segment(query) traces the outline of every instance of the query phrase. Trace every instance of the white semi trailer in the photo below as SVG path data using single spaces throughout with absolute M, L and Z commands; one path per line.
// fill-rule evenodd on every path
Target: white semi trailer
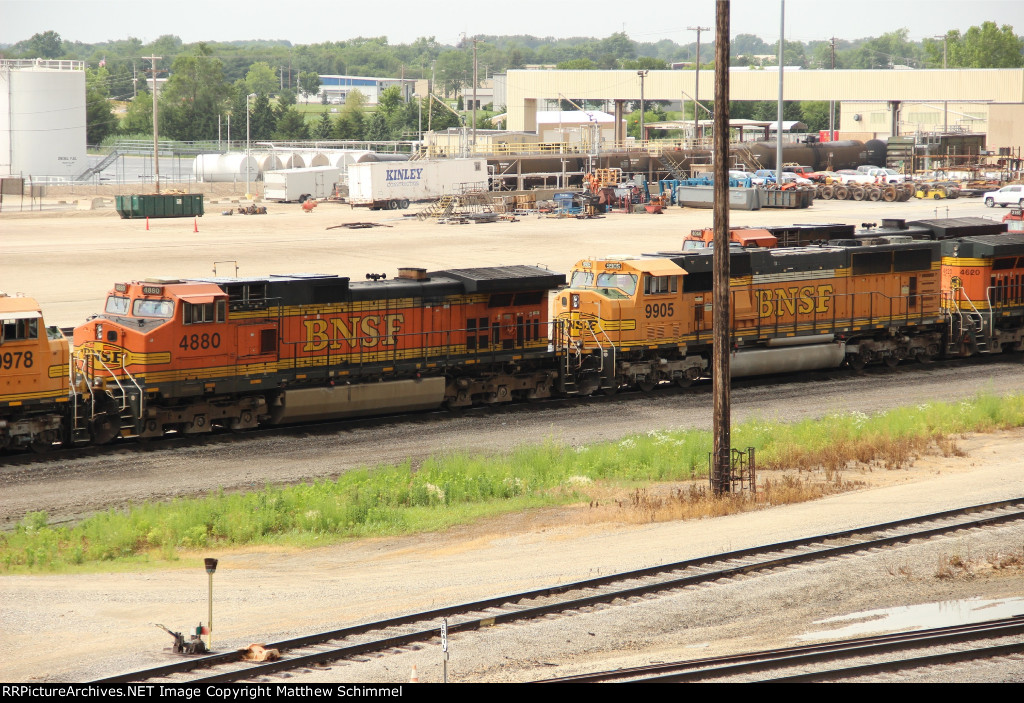
M 481 158 L 462 159 L 423 160 L 402 162 L 353 163 L 348 166 L 348 200 L 351 205 L 369 207 L 373 209 L 406 209 L 410 202 L 434 199 L 449 194 L 456 194 L 474 190 L 486 190 L 488 186 L 488 174 L 486 160 Z
M 310 199 L 323 199 L 332 195 L 335 185 L 341 178 L 341 169 L 336 167 L 309 167 L 268 171 L 264 172 L 264 199 L 285 202 L 303 202 Z

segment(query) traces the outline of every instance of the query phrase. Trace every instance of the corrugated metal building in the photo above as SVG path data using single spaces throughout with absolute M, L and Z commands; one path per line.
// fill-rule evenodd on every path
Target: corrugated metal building
M 784 73 L 784 99 L 799 101 L 836 101 L 841 104 L 839 129 L 844 135 L 856 133 L 880 138 L 923 130 L 941 129 L 946 123 L 973 131 L 988 131 L 989 105 L 995 103 L 1007 105 L 999 113 L 1015 113 L 1024 120 L 1024 69 L 939 69 L 935 70 L 806 70 Z M 641 80 L 636 71 L 521 71 L 509 71 L 504 77 L 496 76 L 496 103 L 504 97 L 510 130 L 537 131 L 536 112 L 546 107 L 546 102 L 563 96 L 576 100 L 614 102 L 620 117 L 626 101 L 640 100 Z M 642 81 L 645 100 L 692 101 L 695 94 L 696 71 L 649 71 Z M 778 96 L 778 71 L 730 71 L 730 99 L 737 101 L 775 101 Z M 713 96 L 714 71 L 705 69 L 699 75 L 700 99 L 709 101 Z M 990 144 L 1000 145 L 1011 133 L 990 134 Z

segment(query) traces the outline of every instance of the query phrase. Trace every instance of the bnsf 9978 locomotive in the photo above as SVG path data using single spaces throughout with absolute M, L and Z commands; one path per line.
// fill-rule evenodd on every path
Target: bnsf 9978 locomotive
M 0 298 L 0 447 L 46 448 L 55 443 L 104 443 L 116 437 L 154 437 L 169 431 L 189 433 L 428 408 L 589 393 L 631 386 L 648 391 L 662 382 L 685 385 L 705 375 L 712 359 L 712 250 L 704 247 L 676 252 L 583 259 L 574 266 L 567 286 L 565 275 L 529 265 L 430 272 L 403 268 L 398 278 L 355 283 L 330 274 L 140 281 L 114 284 L 102 313 L 75 329 L 73 355 L 59 330 L 45 330 L 39 306 L 29 298 Z M 740 376 L 904 360 L 1021 350 L 1024 337 L 1024 233 L 913 239 L 904 235 L 842 237 L 837 225 L 823 225 L 817 233 L 802 225 L 797 238 L 810 246 L 772 247 L 763 235 L 746 239 L 759 245 L 730 249 L 731 374 Z

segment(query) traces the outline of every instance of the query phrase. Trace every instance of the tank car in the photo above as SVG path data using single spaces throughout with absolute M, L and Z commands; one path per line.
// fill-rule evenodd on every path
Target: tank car
M 57 327 L 46 327 L 39 304 L 34 298 L 14 297 L 0 293 L 0 449 L 29 447 L 39 452 L 69 437 L 73 415 L 74 398 L 69 379 L 69 342 Z
M 844 360 L 855 366 L 877 361 L 893 364 L 904 358 L 926 359 L 942 351 L 944 315 L 940 304 L 940 243 L 928 241 L 892 242 L 864 245 L 855 239 L 852 246 L 734 249 L 730 253 L 730 325 L 733 349 L 730 365 L 732 376 L 755 375 L 839 366 Z M 568 384 L 611 391 L 630 384 L 646 391 L 661 381 L 674 381 L 683 385 L 704 374 L 712 355 L 712 250 L 704 249 L 671 256 L 623 256 L 582 260 L 573 267 L 569 286 L 554 298 L 558 348 L 566 350 Z
M 239 430 L 270 424 L 431 408 L 446 403 L 452 407 L 549 396 L 554 379 L 549 350 L 549 291 L 565 282 L 565 276 L 532 265 L 427 272 L 422 269 L 402 269 L 395 280 L 373 275 L 364 283 L 333 275 L 305 274 L 266 277 L 136 281 L 116 284 L 107 297 L 104 313 L 74 330 L 77 368 L 118 412 L 119 434 L 152 438 L 168 431 L 207 432 L 215 425 Z

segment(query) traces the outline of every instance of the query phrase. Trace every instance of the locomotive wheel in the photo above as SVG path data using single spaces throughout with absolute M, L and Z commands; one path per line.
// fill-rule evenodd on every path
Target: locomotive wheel
M 872 202 L 876 202 L 880 200 L 881 196 L 881 191 L 877 188 L 871 188 L 867 193 L 867 200 Z
M 47 430 L 34 437 L 29 446 L 32 451 L 37 454 L 45 454 L 51 449 L 56 438 L 56 433 L 51 430 Z
M 834 189 L 834 199 L 843 201 L 848 199 L 850 195 L 850 190 L 847 186 L 841 185 L 837 185 Z
M 898 357 L 889 355 L 885 357 L 883 361 L 885 365 L 889 368 L 896 368 L 898 365 L 900 360 Z
M 653 391 L 657 384 L 656 380 L 647 379 L 637 382 L 638 389 L 645 393 L 649 393 Z
M 847 358 L 847 361 L 850 367 L 856 371 L 859 372 L 863 371 L 868 361 L 867 357 L 862 354 Z
M 855 201 L 863 201 L 865 197 L 865 193 L 864 189 L 860 188 L 850 188 L 850 198 Z
M 822 186 L 818 191 L 820 193 L 820 197 L 825 200 L 829 200 L 833 199 L 834 195 L 834 187 L 830 185 Z
M 882 190 L 882 197 L 885 202 L 893 202 L 897 199 L 898 193 L 896 187 L 891 185 Z
M 675 385 L 680 388 L 688 388 L 692 386 L 693 380 L 685 376 L 679 376 L 674 379 Z
M 932 363 L 933 359 L 932 353 L 924 352 L 919 352 L 915 357 L 916 361 L 921 364 L 928 364 Z

